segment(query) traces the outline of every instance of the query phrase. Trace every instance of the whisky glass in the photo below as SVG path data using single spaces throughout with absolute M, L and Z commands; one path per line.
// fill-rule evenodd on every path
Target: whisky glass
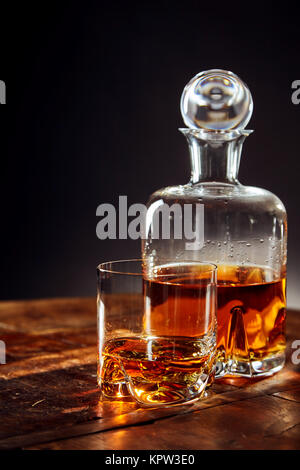
M 97 267 L 98 281 L 98 381 L 103 397 L 112 400 L 132 399 L 142 406 L 151 407 L 173 405 L 192 402 L 204 396 L 205 390 L 213 381 L 215 370 L 216 344 L 216 284 L 217 268 L 214 264 L 188 262 L 172 263 L 166 261 L 159 267 L 146 274 L 142 260 L 125 260 L 102 263 Z

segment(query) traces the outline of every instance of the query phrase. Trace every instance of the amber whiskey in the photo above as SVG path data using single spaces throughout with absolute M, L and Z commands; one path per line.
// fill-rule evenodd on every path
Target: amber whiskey
M 150 337 L 127 337 L 108 340 L 103 348 L 102 365 L 100 376 L 101 389 L 105 397 L 116 398 L 128 395 L 128 391 L 139 402 L 150 405 L 178 403 L 200 397 L 211 378 L 215 358 L 213 338 L 203 338 L 199 340 L 182 337 L 170 337 L 166 338 Z
M 218 270 L 218 348 L 222 357 L 228 360 L 241 361 L 260 361 L 284 351 L 285 347 L 286 291 L 286 277 L 276 278 L 274 273 L 270 268 L 226 266 L 220 266 Z
M 241 363 L 241 371 L 244 363 L 257 361 L 261 363 L 268 358 L 275 358 L 285 351 L 286 288 L 285 275 L 279 276 L 270 268 L 250 266 L 219 265 L 217 279 L 218 289 L 217 298 L 218 308 L 217 319 L 218 323 L 217 336 L 218 355 L 221 362 L 228 363 Z M 197 280 L 197 266 L 191 264 L 189 268 L 191 272 L 190 284 L 177 293 L 175 287 L 167 289 L 158 283 L 148 285 L 148 310 L 146 310 L 146 328 L 148 332 L 156 334 L 168 331 L 182 332 L 188 336 L 203 334 L 205 327 L 201 313 L 202 305 L 194 300 L 202 297 L 201 282 L 201 272 Z M 159 274 L 163 273 L 165 268 L 161 268 Z M 252 374 L 249 370 L 244 375 Z M 177 311 L 174 316 L 174 307 Z M 175 264 L 172 270 L 176 270 Z
M 194 273 L 183 276 L 169 267 L 166 272 L 162 270 L 156 274 L 160 279 L 144 280 L 144 308 L 142 334 L 138 336 L 132 335 L 109 339 L 102 348 L 100 363 L 100 385 L 104 396 L 111 398 L 121 398 L 129 394 L 143 405 L 171 404 L 189 401 L 201 397 L 207 387 L 212 381 L 215 367 L 216 341 L 215 302 L 212 307 L 209 302 L 214 302 L 214 298 L 209 291 L 210 287 L 202 275 L 198 275 L 198 280 Z

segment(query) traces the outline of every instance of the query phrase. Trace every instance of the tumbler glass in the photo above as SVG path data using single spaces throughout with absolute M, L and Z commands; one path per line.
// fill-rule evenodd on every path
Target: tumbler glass
M 98 279 L 98 382 L 104 398 L 121 400 L 130 397 L 142 406 L 162 406 L 180 404 L 194 401 L 202 397 L 206 388 L 213 380 L 215 369 L 216 345 L 216 281 L 217 267 L 211 264 L 188 261 L 177 263 L 167 261 L 146 274 L 142 260 L 126 260 L 102 263 L 97 267 Z

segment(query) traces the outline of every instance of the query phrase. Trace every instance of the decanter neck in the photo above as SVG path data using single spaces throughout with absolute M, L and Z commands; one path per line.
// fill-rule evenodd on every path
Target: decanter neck
M 203 182 L 216 182 L 228 184 L 239 184 L 238 179 L 238 175 L 242 146 L 245 139 L 252 131 L 248 130 L 214 131 L 186 129 L 179 129 L 186 137 L 188 142 L 191 162 L 191 183 L 195 184 Z

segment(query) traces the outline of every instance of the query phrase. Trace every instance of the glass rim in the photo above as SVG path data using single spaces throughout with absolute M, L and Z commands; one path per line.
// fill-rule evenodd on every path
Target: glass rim
M 143 268 L 144 259 L 140 258 L 133 258 L 131 259 L 123 259 L 103 262 L 98 265 L 97 268 L 100 272 L 114 274 L 126 275 L 135 276 L 142 276 L 144 272 L 122 271 L 112 268 L 108 268 L 108 265 L 131 263 L 140 263 Z M 218 268 L 216 264 L 210 262 L 193 260 L 188 260 L 178 260 L 178 264 L 186 265 L 188 264 L 205 266 L 208 268 L 201 272 L 204 273 L 216 273 Z M 154 267 L 167 267 L 169 263 L 175 264 L 177 260 L 166 259 L 162 259 L 163 263 Z M 169 273 L 159 274 L 155 273 L 156 278 L 163 277 L 177 277 L 179 273 Z M 181 272 L 180 275 L 191 275 L 191 272 Z

